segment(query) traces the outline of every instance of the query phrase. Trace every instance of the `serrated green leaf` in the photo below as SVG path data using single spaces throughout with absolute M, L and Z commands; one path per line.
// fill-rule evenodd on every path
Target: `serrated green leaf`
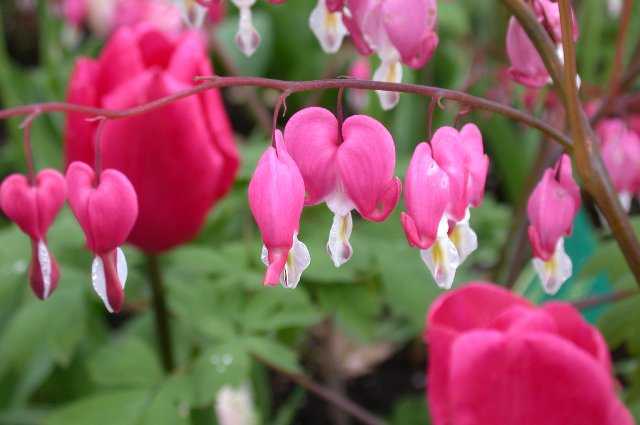
M 302 370 L 297 360 L 297 355 L 295 351 L 275 340 L 264 337 L 250 337 L 246 339 L 245 343 L 248 349 L 252 354 L 269 362 L 291 373 L 300 373 Z
M 117 341 L 110 342 L 93 356 L 89 363 L 89 372 L 93 381 L 100 386 L 124 388 L 149 388 L 162 380 L 163 374 L 162 369 L 156 355 L 151 347 L 146 342 L 134 337 L 127 337 Z
M 98 393 L 71 403 L 56 410 L 45 419 L 44 425 L 68 425 L 72 424 L 111 425 L 136 425 L 150 396 L 149 391 L 143 390 L 121 390 Z

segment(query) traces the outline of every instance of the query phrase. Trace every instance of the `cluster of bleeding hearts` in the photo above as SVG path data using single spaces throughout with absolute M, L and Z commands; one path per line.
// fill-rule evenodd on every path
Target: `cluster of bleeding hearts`
M 297 238 L 303 206 L 325 203 L 334 216 L 327 243 L 327 251 L 337 268 L 350 259 L 353 253 L 349 240 L 353 226 L 351 213 L 354 209 L 367 221 L 383 221 L 391 214 L 400 199 L 401 183 L 395 175 L 395 148 L 392 136 L 382 124 L 370 117 L 362 115 L 351 116 L 342 123 L 327 109 L 313 107 L 300 110 L 287 123 L 284 132 L 275 131 L 274 146 L 268 148 L 260 160 L 249 186 L 250 207 L 261 231 L 264 243 L 262 258 L 267 267 L 264 283 L 294 288 L 310 262 L 309 249 Z M 401 220 L 409 245 L 420 250 L 421 257 L 438 285 L 443 288 L 451 288 L 457 268 L 477 246 L 477 238 L 470 226 L 470 208 L 479 206 L 483 199 L 489 161 L 484 153 L 481 133 L 475 124 L 467 124 L 459 131 L 451 127 L 440 127 L 429 143 L 420 143 L 415 150 L 406 174 L 404 195 L 406 211 L 401 214 Z M 579 189 L 572 177 L 571 160 L 565 155 L 553 169 L 547 170 L 530 198 L 528 211 L 531 223 L 529 234 L 535 255 L 534 264 L 547 291 L 554 294 L 571 274 L 571 262 L 564 250 L 564 236 L 570 234 L 573 220 L 580 206 Z
M 125 175 L 115 169 L 108 169 L 98 175 L 86 163 L 74 162 L 69 167 L 65 178 L 57 171 L 49 169 L 41 171 L 32 182 L 22 175 L 16 174 L 8 177 L 0 188 L 0 207 L 32 240 L 32 259 L 29 269 L 29 281 L 34 292 L 40 299 L 46 299 L 57 286 L 60 274 L 55 258 L 47 246 L 47 231 L 67 199 L 72 210 L 85 234 L 88 249 L 96 255 L 91 268 L 93 287 L 102 299 L 108 311 L 119 312 L 124 300 L 124 286 L 127 274 L 126 262 L 120 246 L 125 242 L 136 221 L 138 213 L 138 202 L 135 190 Z

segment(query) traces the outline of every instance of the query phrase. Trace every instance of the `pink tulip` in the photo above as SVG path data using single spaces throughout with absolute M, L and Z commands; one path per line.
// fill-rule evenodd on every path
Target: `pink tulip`
M 139 200 L 140 214 L 128 241 L 146 252 L 159 253 L 173 248 L 196 237 L 210 209 L 230 190 L 238 167 L 238 157 L 228 118 L 218 90 L 209 91 L 183 99 L 147 113 L 126 119 L 110 121 L 105 127 L 101 143 L 104 168 L 116 169 L 124 173 L 135 187 Z M 132 28 L 123 28 L 114 34 L 97 60 L 79 59 L 71 78 L 68 91 L 68 102 L 112 109 L 123 109 L 154 100 L 194 86 L 194 76 L 213 74 L 204 41 L 199 33 L 187 32 L 177 35 L 164 33 L 145 26 Z M 70 113 L 66 122 L 65 145 L 67 164 L 77 160 L 93 165 L 96 124 L 87 121 L 83 114 Z
M 604 163 L 611 178 L 614 187 L 618 193 L 621 201 L 627 212 L 630 208 L 632 199 L 635 194 L 640 192 L 640 136 L 626 126 L 628 125 L 621 119 L 613 118 L 604 121 L 600 123 L 597 129 L 598 134 L 602 143 L 601 152 Z
M 395 161 L 395 146 L 392 136 L 384 126 L 372 118 L 362 115 L 350 116 L 341 125 L 331 112 L 323 108 L 311 107 L 297 112 L 287 123 L 284 134 L 287 149 L 297 164 L 304 180 L 307 195 L 306 204 L 312 205 L 324 202 L 335 215 L 327 247 L 336 268 L 344 263 L 353 255 L 349 240 L 352 229 L 351 210 L 356 209 L 361 216 L 370 221 L 384 221 L 397 205 L 401 189 L 400 179 L 394 177 Z
M 571 305 L 564 303 L 550 303 L 538 308 L 518 296 L 495 285 L 480 283 L 472 283 L 442 296 L 432 304 L 428 316 L 425 337 L 429 352 L 428 401 L 434 425 L 634 425 L 634 420 L 616 396 L 608 350 L 600 333 L 586 322 Z
M 85 234 L 87 247 L 95 256 L 92 266 L 92 281 L 94 289 L 100 297 L 109 312 L 116 313 L 120 311 L 124 300 L 124 288 L 127 276 L 127 265 L 123 252 L 119 247 L 126 241 L 136 221 L 138 214 L 138 202 L 135 190 L 125 175 L 114 169 L 104 170 L 97 178 L 92 168 L 81 162 L 74 162 L 69 166 L 66 177 L 68 189 L 70 206 Z
M 573 221 L 580 207 L 580 191 L 572 176 L 571 159 L 565 153 L 553 169 L 547 169 L 540 181 L 529 198 L 527 211 L 530 223 L 528 232 L 534 255 L 533 265 L 539 275 L 546 293 L 555 294 L 561 286 L 572 274 L 572 265 L 571 260 L 564 250 L 564 237 L 571 234 Z
M 305 188 L 303 178 L 294 161 L 289 154 L 283 140 L 282 134 L 278 129 L 274 136 L 276 146 L 268 148 L 259 161 L 248 188 L 249 205 L 261 233 L 264 244 L 262 251 L 262 260 L 268 268 L 264 280 L 264 285 L 276 285 L 280 283 L 287 288 L 297 288 L 302 272 L 310 265 L 310 256 L 307 247 L 297 238 L 301 213 L 304 205 Z
M 58 171 L 47 169 L 38 173 L 34 182 L 30 182 L 24 175 L 14 174 L 6 178 L 0 187 L 0 209 L 31 238 L 32 250 L 32 257 L 28 273 L 30 285 L 35 295 L 43 300 L 49 297 L 56 288 L 59 280 L 59 269 L 55 258 L 47 246 L 47 232 L 60 210 L 63 206 L 66 198 L 66 186 L 64 178 Z

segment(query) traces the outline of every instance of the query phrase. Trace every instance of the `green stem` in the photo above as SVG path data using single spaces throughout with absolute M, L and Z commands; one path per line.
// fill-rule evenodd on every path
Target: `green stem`
M 148 269 L 152 292 L 152 301 L 155 319 L 155 326 L 162 362 L 164 367 L 167 372 L 171 372 L 175 367 L 174 355 L 172 345 L 171 331 L 162 275 L 157 255 L 153 254 L 147 254 L 148 264 Z

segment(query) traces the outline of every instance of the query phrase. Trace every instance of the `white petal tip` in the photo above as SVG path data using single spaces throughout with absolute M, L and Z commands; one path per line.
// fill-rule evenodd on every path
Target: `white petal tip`
M 327 244 L 327 251 L 330 256 L 335 267 L 338 268 L 347 262 L 352 257 L 353 251 L 349 241 L 352 232 L 353 226 L 352 216 L 350 212 L 345 215 L 334 215 L 334 217 Z
M 106 277 L 103 260 L 98 255 L 93 259 L 91 277 L 94 290 L 103 302 L 106 308 L 109 313 L 114 313 L 114 310 L 111 305 L 108 298 L 107 289 Z M 124 289 L 128 274 L 128 268 L 124 252 L 118 247 L 116 250 L 116 270 L 122 289 Z
M 532 259 L 533 266 L 540 279 L 544 291 L 549 295 L 555 295 L 559 290 L 566 280 L 570 278 L 572 274 L 572 263 L 570 258 L 566 253 L 564 249 L 564 241 L 561 237 L 556 246 L 556 250 L 553 256 L 547 261 L 536 258 Z
M 51 295 L 52 277 L 52 263 L 50 255 L 47 246 L 41 239 L 38 243 L 37 252 L 39 265 L 42 275 L 43 287 L 43 291 L 42 298 L 47 299 Z

